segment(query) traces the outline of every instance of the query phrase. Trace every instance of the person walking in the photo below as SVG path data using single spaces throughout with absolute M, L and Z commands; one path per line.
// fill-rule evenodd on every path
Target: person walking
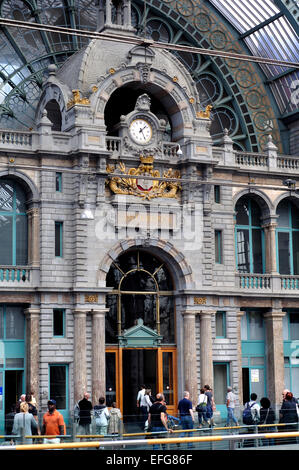
M 184 394 L 183 399 L 180 400 L 178 404 L 178 408 L 181 424 L 183 430 L 192 429 L 193 429 L 194 425 L 194 417 L 192 403 L 190 399 L 190 394 L 188 391 L 184 391 Z M 180 435 L 182 436 L 180 437 L 190 437 L 192 433 L 184 433 Z M 192 448 L 193 444 L 189 442 L 188 443 L 188 448 Z
M 56 402 L 54 399 L 50 399 L 47 404 L 48 406 L 48 411 L 44 414 L 42 428 L 41 432 L 43 436 L 53 436 L 44 438 L 43 444 L 60 444 L 60 438 L 54 436 L 65 435 L 66 433 L 64 420 L 62 415 L 56 408 Z
M 227 416 L 226 427 L 230 426 L 231 421 L 237 426 L 239 426 L 238 420 L 235 416 L 235 409 L 237 402 L 237 397 L 234 393 L 232 387 L 229 386 L 227 389 L 226 403 L 227 409 Z
M 142 395 L 140 402 L 140 410 L 142 414 L 143 420 L 143 429 L 145 428 L 145 424 L 147 420 L 149 410 L 153 403 L 152 402 L 150 398 L 151 394 L 151 390 L 150 389 L 146 389 L 145 394 Z
M 89 435 L 90 433 L 91 418 L 92 404 L 89 400 L 90 396 L 89 393 L 85 392 L 83 398 L 83 399 L 78 402 L 79 410 L 79 417 L 78 422 L 79 426 L 78 433 L 82 435 Z
M 202 389 L 200 389 L 200 393 L 198 399 L 198 403 L 196 409 L 198 416 L 199 427 L 201 428 L 204 422 L 205 423 L 208 425 L 209 425 L 209 423 L 206 416 L 206 411 L 208 398 L 206 394 L 205 395 L 205 391 L 202 387 Z
M 14 420 L 13 425 L 12 434 L 19 437 L 15 437 L 16 443 L 21 443 L 25 435 L 32 435 L 34 430 L 37 431 L 37 423 L 33 415 L 28 411 L 29 407 L 25 401 L 20 404 L 20 411 L 14 415 Z M 25 444 L 32 444 L 32 439 L 26 438 Z
M 208 397 L 207 404 L 206 418 L 209 419 L 209 423 L 210 427 L 214 426 L 213 413 L 216 408 L 212 391 L 211 387 L 208 385 L 206 385 L 202 388 L 204 388 L 206 396 Z
M 172 433 L 174 431 L 168 428 L 167 419 L 167 408 L 166 408 L 164 395 L 159 392 L 156 396 L 156 400 L 150 408 L 148 416 L 148 425 L 150 426 L 153 433 L 159 433 L 167 431 Z M 152 449 L 156 450 L 159 449 L 159 444 L 155 444 Z M 159 434 L 155 437 L 160 438 L 165 437 L 161 434 Z M 166 447 L 162 445 L 162 449 Z
M 105 403 L 105 398 L 100 396 L 99 401 L 99 405 L 95 405 L 94 408 L 94 414 L 96 426 L 96 434 L 104 435 L 105 436 L 107 435 L 108 427 L 108 423 L 110 418 L 110 414 L 108 409 Z

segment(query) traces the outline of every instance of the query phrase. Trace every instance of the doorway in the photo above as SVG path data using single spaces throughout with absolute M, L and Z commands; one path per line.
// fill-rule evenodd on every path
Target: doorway
M 14 411 L 13 413 L 14 407 L 18 401 L 20 396 L 24 392 L 22 391 L 23 383 L 23 371 L 17 370 L 9 370 L 5 372 L 5 433 L 10 434 L 12 429 L 13 423 Z
M 137 395 L 140 385 L 144 384 L 147 387 L 151 388 L 153 397 L 159 392 L 164 394 L 167 405 L 168 414 L 176 414 L 177 410 L 177 385 L 176 348 L 161 347 L 155 348 L 135 348 L 106 348 L 106 400 L 107 406 L 111 406 L 112 402 L 115 401 L 123 414 L 125 420 L 127 416 L 136 416 L 138 411 L 137 406 Z
M 146 388 L 150 388 L 154 397 L 157 392 L 157 350 L 139 349 L 129 349 L 127 350 L 123 350 L 123 411 L 124 417 L 131 417 L 136 415 L 136 401 L 137 395 L 140 385 L 144 384 Z

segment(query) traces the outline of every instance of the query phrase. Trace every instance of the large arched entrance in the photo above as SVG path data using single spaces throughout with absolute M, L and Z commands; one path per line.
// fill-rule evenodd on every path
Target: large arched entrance
M 165 263 L 157 257 L 142 249 L 131 249 L 122 254 L 113 262 L 107 275 L 106 285 L 111 289 L 107 296 L 107 306 L 109 310 L 106 316 L 106 397 L 108 406 L 114 400 L 121 409 L 125 419 L 131 420 L 138 412 L 136 401 L 139 386 L 143 384 L 152 390 L 153 396 L 158 392 L 164 392 L 169 412 L 174 412 L 177 399 L 176 372 L 175 314 L 174 297 L 174 287 L 171 275 Z

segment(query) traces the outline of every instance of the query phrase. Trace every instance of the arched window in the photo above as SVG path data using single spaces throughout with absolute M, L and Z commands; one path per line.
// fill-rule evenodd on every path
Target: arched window
M 264 251 L 263 247 L 264 243 L 264 233 L 261 227 L 261 211 L 259 205 L 251 198 L 247 196 L 243 196 L 238 201 L 235 208 L 236 214 L 236 252 L 237 268 L 239 272 L 246 273 L 264 273 Z
M 277 248 L 278 270 L 279 274 L 284 274 L 299 275 L 299 210 L 292 201 L 285 199 L 280 202 L 277 208 L 277 215 L 279 216 L 277 222 Z
M 106 343 L 114 344 L 117 343 L 119 335 L 136 324 L 138 319 L 142 319 L 145 326 L 157 331 L 157 333 L 163 337 L 162 342 L 166 344 L 174 343 L 174 321 L 173 288 L 171 277 L 166 267 L 162 261 L 143 251 L 132 251 L 122 254 L 112 265 L 107 276 L 107 286 L 112 288 L 111 293 L 107 295 L 107 307 L 110 309 L 106 316 Z
M 28 259 L 28 233 L 26 209 L 26 195 L 24 189 L 14 180 L 8 178 L 6 179 L 0 179 L 0 265 L 22 266 L 27 265 Z

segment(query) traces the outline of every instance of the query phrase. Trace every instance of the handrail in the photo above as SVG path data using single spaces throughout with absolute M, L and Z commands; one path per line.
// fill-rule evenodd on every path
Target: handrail
M 295 437 L 299 437 L 299 432 L 284 432 L 280 433 L 263 433 L 247 434 L 223 435 L 180 438 L 146 439 L 131 440 L 109 441 L 95 441 L 77 442 L 58 444 L 54 444 L 16 445 L 1 447 L 0 445 L 0 450 L 36 450 L 59 449 L 81 448 L 98 447 L 107 447 L 111 446 L 115 447 L 129 445 L 129 446 L 136 445 L 136 446 L 145 444 L 148 446 L 160 444 L 173 444 L 205 442 L 225 441 L 228 440 L 233 441 L 237 440 L 237 441 L 249 439 L 271 439 Z

